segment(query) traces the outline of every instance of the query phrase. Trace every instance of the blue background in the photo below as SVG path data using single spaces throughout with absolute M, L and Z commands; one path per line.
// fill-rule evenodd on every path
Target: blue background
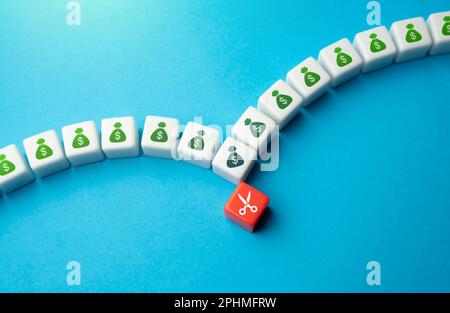
M 69 170 L 38 181 L 0 199 L 0 291 L 288 291 L 450 291 L 450 122 L 450 54 L 393 66 L 360 77 L 332 91 L 305 110 L 282 132 L 280 168 L 273 172 L 254 171 L 248 182 L 271 197 L 271 209 L 257 233 L 249 234 L 224 218 L 222 208 L 235 187 L 210 171 L 181 162 L 144 157 L 106 161 Z M 343 37 L 353 38 L 355 33 L 366 30 L 366 1 L 106 1 L 81 1 L 82 25 L 74 28 L 66 25 L 66 1 L 0 1 L 0 145 L 20 144 L 25 137 L 76 122 L 92 119 L 98 124 L 103 117 L 134 115 L 142 129 L 146 114 L 174 116 L 184 123 L 199 115 L 206 124 L 230 125 L 276 80 L 284 77 L 288 70 L 310 55 L 316 56 L 321 48 Z M 382 1 L 382 23 L 389 26 L 393 21 L 450 9 L 444 1 Z M 366 264 L 373 259 L 382 264 L 382 286 L 371 287 L 366 284 Z M 73 259 L 81 263 L 81 286 L 69 287 L 66 282 L 66 264 Z

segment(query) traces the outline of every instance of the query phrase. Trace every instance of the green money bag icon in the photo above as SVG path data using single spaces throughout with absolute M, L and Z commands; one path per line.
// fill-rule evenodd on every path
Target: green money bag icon
M 251 132 L 254 137 L 258 138 L 262 135 L 266 128 L 266 126 L 264 123 L 260 122 L 252 122 L 250 118 L 247 118 L 245 121 L 245 125 L 249 126 Z
M 151 136 L 151 140 L 155 142 L 166 142 L 168 141 L 168 137 L 167 133 L 164 128 L 165 126 L 166 128 L 166 124 L 167 123 L 162 122 L 158 123 L 158 128 L 153 132 Z
M 422 40 L 422 36 L 419 32 L 414 29 L 414 25 L 413 24 L 409 24 L 405 27 L 409 30 L 408 31 L 406 35 L 406 41 L 409 43 L 413 43 Z
M 238 167 L 244 164 L 244 161 L 242 157 L 236 152 L 236 148 L 235 146 L 231 146 L 227 149 L 230 153 L 229 157 L 228 155 L 227 163 L 226 163 L 229 168 L 233 168 Z
M 384 42 L 377 38 L 377 34 L 373 33 L 371 34 L 370 35 L 370 39 L 372 39 L 370 46 L 370 48 L 371 52 L 375 53 L 380 52 L 386 49 L 386 45 Z
M 36 151 L 36 158 L 39 160 L 41 160 L 49 157 L 53 155 L 53 151 L 49 146 L 45 145 L 45 139 L 43 138 L 41 138 L 37 140 L 37 144 L 39 145 Z
M 197 132 L 198 134 L 199 135 L 194 137 L 189 141 L 188 146 L 192 149 L 202 151 L 204 148 L 204 141 L 202 135 L 203 137 L 205 133 L 202 129 Z
M 110 136 L 110 142 L 113 143 L 118 143 L 126 141 L 126 136 L 122 129 L 121 130 L 122 124 L 119 122 L 118 122 L 114 124 L 115 129 L 112 132 Z
M 336 59 L 337 64 L 339 67 L 343 67 L 351 63 L 352 61 L 352 60 L 351 56 L 345 53 L 343 53 L 341 48 L 339 47 L 337 47 L 334 51 L 337 55 L 337 61 Z
M 14 171 L 16 167 L 15 166 L 13 163 L 7 160 L 6 161 L 6 156 L 3 154 L 1 154 L 0 157 L 0 176 L 5 176 L 10 173 Z
M 278 90 L 274 90 L 272 93 L 272 97 L 276 97 L 276 101 L 279 108 L 283 110 L 291 104 L 293 100 L 292 97 L 291 97 L 287 95 L 281 94 L 280 95 Z
M 81 148 L 89 146 L 90 142 L 88 138 L 83 134 L 83 129 L 81 128 L 77 128 L 75 131 L 76 135 L 77 134 L 74 139 L 72 145 L 75 149 Z
M 312 87 L 313 86 L 320 81 L 320 77 L 317 73 L 311 72 L 309 72 L 307 67 L 303 67 L 300 72 L 304 74 L 304 79 L 305 83 L 308 87 Z
M 442 30 L 443 35 L 448 36 L 450 36 L 450 16 L 446 16 L 442 19 L 447 23 L 444 23 Z

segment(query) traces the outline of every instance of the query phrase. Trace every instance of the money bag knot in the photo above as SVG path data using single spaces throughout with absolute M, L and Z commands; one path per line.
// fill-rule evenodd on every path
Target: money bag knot
M 450 22 L 450 16 L 446 16 L 442 19 L 446 22 Z
M 307 67 L 303 67 L 301 70 L 301 74 L 302 73 L 304 74 L 308 72 L 308 68 Z
M 122 127 L 122 124 L 120 122 L 116 122 L 114 125 L 115 128 L 118 129 Z
M 247 118 L 244 123 L 245 123 L 246 126 L 250 125 L 252 121 L 251 120 L 250 118 Z
M 82 128 L 77 128 L 75 131 L 75 133 L 80 134 L 84 131 L 83 130 Z
M 236 151 L 236 147 L 234 146 L 230 146 L 228 149 L 228 150 L 230 153 L 234 153 Z
M 409 24 L 405 27 L 408 29 L 412 30 L 414 27 L 414 25 L 413 24 Z
M 373 33 L 371 35 L 370 33 L 370 37 L 369 35 L 370 39 L 372 39 L 372 40 L 377 38 L 377 34 Z
M 45 139 L 44 138 L 40 138 L 37 140 L 37 144 L 39 145 L 43 145 L 45 143 Z
M 338 47 L 333 51 L 337 54 L 338 54 L 342 52 L 342 49 L 339 47 Z
M 200 130 L 196 133 L 200 136 L 204 136 L 205 134 L 204 130 Z
M 166 127 L 166 123 L 164 122 L 160 122 L 159 124 L 158 122 L 158 127 L 162 128 Z
M 272 93 L 273 98 L 274 97 L 277 97 L 279 95 L 279 91 L 278 90 L 274 90 Z

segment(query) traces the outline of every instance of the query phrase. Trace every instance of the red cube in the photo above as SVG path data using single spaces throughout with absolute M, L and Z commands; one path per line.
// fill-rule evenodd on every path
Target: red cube
M 243 182 L 241 182 L 237 187 L 228 201 L 225 206 L 224 209 L 225 216 L 230 220 L 252 233 L 258 221 L 266 209 L 270 199 L 260 191 Z

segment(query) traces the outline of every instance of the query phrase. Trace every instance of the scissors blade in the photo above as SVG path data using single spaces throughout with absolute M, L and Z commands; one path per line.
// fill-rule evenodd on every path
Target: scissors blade
M 240 200 L 241 200 L 244 205 L 248 205 L 248 203 L 238 192 L 238 196 Z
M 247 197 L 247 203 L 250 203 L 251 197 L 251 191 L 249 191 Z

